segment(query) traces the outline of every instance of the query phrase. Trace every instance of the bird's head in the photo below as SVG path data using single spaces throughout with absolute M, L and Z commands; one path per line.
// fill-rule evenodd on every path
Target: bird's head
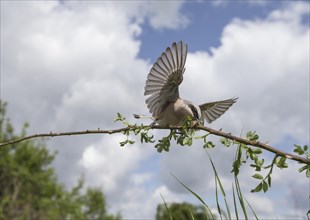
M 201 124 L 203 124 L 203 118 L 202 120 L 201 110 L 199 106 L 194 103 L 190 101 L 184 100 L 184 104 L 188 107 L 190 113 L 194 120 Z

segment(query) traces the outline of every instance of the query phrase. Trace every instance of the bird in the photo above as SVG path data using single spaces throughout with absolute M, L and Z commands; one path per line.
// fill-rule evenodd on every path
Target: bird
M 145 101 L 149 110 L 152 115 L 151 118 L 155 121 L 151 124 L 157 124 L 161 126 L 179 126 L 183 124 L 188 116 L 198 123 L 204 125 L 204 121 L 210 123 L 214 121 L 222 115 L 237 101 L 238 97 L 219 101 L 205 103 L 198 105 L 191 101 L 182 99 L 179 94 L 179 85 L 182 83 L 185 70 L 185 66 L 188 49 L 187 44 L 182 41 L 177 42 L 179 43 L 173 42 L 171 47 L 167 47 L 165 51 L 161 54 L 153 65 L 148 74 L 144 90 L 144 95 L 149 97 Z M 134 118 L 139 118 L 148 117 L 142 115 L 134 114 Z

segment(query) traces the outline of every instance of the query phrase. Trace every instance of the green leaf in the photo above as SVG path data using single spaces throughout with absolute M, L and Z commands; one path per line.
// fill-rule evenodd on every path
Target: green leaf
M 255 161 L 257 160 L 257 155 L 254 153 L 250 153 L 250 158 Z
M 306 172 L 306 177 L 308 177 L 309 179 L 310 175 L 310 167 L 309 164 Z
M 261 183 L 263 183 L 263 188 L 262 186 L 264 193 L 268 190 L 268 185 L 266 181 L 265 180 Z
M 257 173 L 251 176 L 253 177 L 253 178 L 262 180 L 263 178 L 263 176 Z
M 251 141 L 257 141 L 259 138 L 259 136 L 257 135 L 255 131 L 254 132 L 250 131 L 246 134 L 247 139 Z
M 184 138 L 182 144 L 183 142 L 183 145 L 191 146 L 192 144 L 192 137 L 186 137 Z
M 261 154 L 262 152 L 263 151 L 259 148 L 256 148 L 254 151 L 255 154 Z
M 268 175 L 267 179 L 269 187 L 271 187 L 271 177 L 272 176 Z
M 306 145 L 304 145 L 303 149 L 304 151 L 308 151 L 308 146 Z
M 152 139 L 155 137 L 153 135 L 149 136 L 148 136 L 147 132 L 141 132 L 140 135 L 141 135 L 140 138 L 141 143 L 145 142 L 146 143 L 153 143 L 156 141 Z
M 277 157 L 277 158 L 275 162 L 275 163 L 278 167 L 282 169 L 283 168 L 287 168 L 288 166 L 288 164 L 286 162 L 286 158 L 284 157 Z
M 262 167 L 264 163 L 264 159 L 260 160 L 255 161 L 258 166 Z
M 255 164 L 250 164 L 250 166 L 255 168 L 255 171 L 259 171 L 257 172 L 261 171 L 261 167 Z
M 209 141 L 205 143 L 203 147 L 206 148 L 210 148 L 208 149 L 213 148 L 216 146 L 210 141 Z
M 125 146 L 128 142 L 128 140 L 126 140 L 121 142 L 120 141 L 120 145 L 121 147 Z
M 129 145 L 130 144 L 134 144 L 136 142 L 132 140 L 128 140 Z
M 117 113 L 117 116 L 114 120 L 114 122 L 119 121 L 124 121 L 125 120 L 125 116 L 124 118 L 120 113 Z
M 163 149 L 161 145 L 160 144 L 156 144 L 155 147 L 156 149 L 157 147 L 157 152 L 160 153 L 161 153 Z
M 261 182 L 255 189 L 251 190 L 252 194 L 254 192 L 260 192 L 262 189 L 263 185 Z
M 302 167 L 297 170 L 300 172 L 300 173 L 307 169 L 308 165 L 306 165 Z
M 231 140 L 230 140 L 227 138 L 221 138 L 220 141 L 224 146 L 229 147 L 230 147 L 231 143 L 232 143 Z

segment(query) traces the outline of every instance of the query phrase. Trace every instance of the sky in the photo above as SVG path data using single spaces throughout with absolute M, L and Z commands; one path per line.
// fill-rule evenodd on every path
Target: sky
M 94 129 L 111 129 L 123 126 L 113 121 L 119 111 L 131 123 L 142 123 L 133 118 L 132 113 L 149 114 L 143 94 L 147 75 L 153 63 L 162 52 L 175 41 L 184 40 L 189 48 L 184 79 L 180 87 L 180 96 L 198 104 L 239 96 L 238 102 L 218 120 L 208 126 L 238 135 L 243 134 L 250 130 L 258 133 L 261 140 L 288 152 L 293 152 L 293 144 L 309 145 L 309 47 L 309 20 L 310 6 L 308 1 L 218 1 L 211 1 L 60 1 L 1 1 L 1 100 L 8 102 L 7 113 L 17 132 L 21 130 L 24 121 L 30 123 L 29 134 Z M 195 142 L 191 147 L 179 147 L 174 142 L 169 153 L 158 153 L 152 144 L 136 144 L 120 148 L 119 144 L 125 137 L 120 134 L 110 135 L 99 135 L 59 137 L 45 139 L 49 150 L 58 152 L 54 165 L 60 182 L 71 188 L 83 174 L 86 186 L 100 187 L 107 196 L 108 208 L 113 213 L 120 212 L 125 219 L 154 219 L 157 204 L 162 203 L 161 194 L 167 203 L 184 201 L 201 204 L 177 182 L 169 173 L 174 175 L 203 198 L 211 207 L 216 208 L 213 171 L 200 141 Z M 240 183 L 246 197 L 259 217 L 273 219 L 305 218 L 305 214 L 309 207 L 309 180 L 297 171 L 300 165 L 290 160 L 288 170 L 274 170 L 271 189 L 266 193 L 249 193 L 258 183 L 250 177 L 255 173 L 247 164 L 240 171 Z M 231 186 L 233 179 L 231 171 L 235 148 L 224 148 L 217 137 L 209 137 L 218 146 L 209 151 L 230 199 L 232 194 Z M 266 163 L 272 161 L 272 153 L 264 152 Z M 168 133 L 153 131 L 156 138 Z

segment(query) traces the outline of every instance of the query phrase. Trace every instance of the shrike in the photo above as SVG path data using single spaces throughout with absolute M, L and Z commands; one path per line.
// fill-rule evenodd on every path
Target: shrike
M 182 82 L 185 69 L 185 65 L 187 54 L 187 44 L 181 41 L 177 43 L 174 42 L 171 47 L 168 47 L 156 61 L 148 74 L 146 82 L 144 95 L 149 96 L 146 100 L 147 107 L 148 107 L 154 121 L 160 125 L 182 125 L 182 124 L 187 116 L 191 116 L 196 121 L 202 124 L 205 120 L 210 123 L 217 119 L 223 114 L 236 102 L 237 98 L 235 98 L 198 105 L 190 101 L 180 98 L 179 93 L 179 86 Z M 136 118 L 144 117 L 139 115 L 135 115 Z

